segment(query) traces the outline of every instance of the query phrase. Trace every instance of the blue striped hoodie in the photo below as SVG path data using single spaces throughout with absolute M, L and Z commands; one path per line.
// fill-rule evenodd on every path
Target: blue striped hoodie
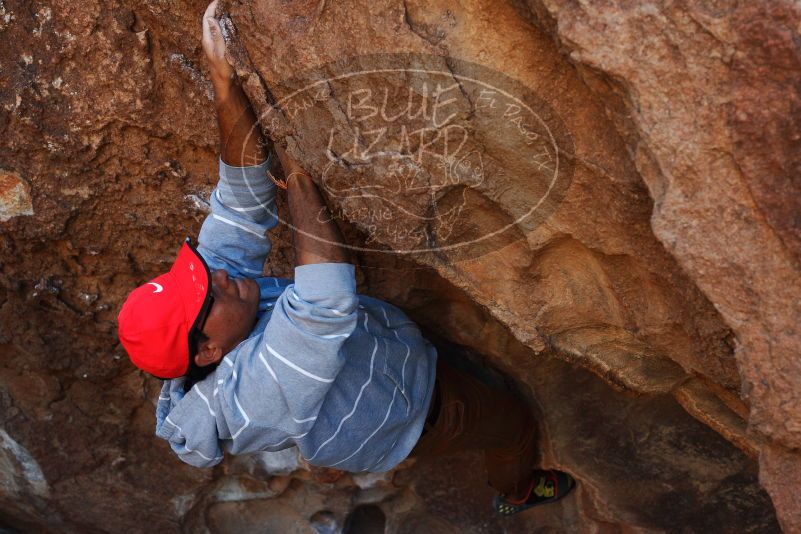
M 219 464 L 225 453 L 240 454 L 258 451 L 276 451 L 296 445 L 309 464 L 356 472 L 389 470 L 406 458 L 421 434 L 433 388 L 437 353 L 415 324 L 397 306 L 356 293 L 354 265 L 342 263 L 313 264 L 296 267 L 294 281 L 260 276 L 272 245 L 265 232 L 278 224 L 275 200 L 276 186 L 264 175 L 270 161 L 251 167 L 232 167 L 220 160 L 220 179 L 210 198 L 211 212 L 201 227 L 198 250 L 212 270 L 225 269 L 230 276 L 255 278 L 261 290 L 258 320 L 249 337 L 224 357 L 217 369 L 186 392 L 184 378 L 166 380 L 158 397 L 156 435 L 168 441 L 173 451 L 185 462 L 201 468 Z

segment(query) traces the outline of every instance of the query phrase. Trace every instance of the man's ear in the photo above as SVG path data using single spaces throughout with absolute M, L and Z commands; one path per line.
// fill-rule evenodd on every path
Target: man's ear
M 205 340 L 198 348 L 198 352 L 195 357 L 195 362 L 198 366 L 203 367 L 218 362 L 223 356 L 222 350 L 214 343 L 209 340 Z

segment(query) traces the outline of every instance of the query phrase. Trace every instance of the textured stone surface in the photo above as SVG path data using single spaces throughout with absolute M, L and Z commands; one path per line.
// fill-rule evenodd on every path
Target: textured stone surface
M 785 531 L 801 530 L 798 501 L 801 412 L 798 320 L 799 284 L 799 14 L 793 2 L 577 2 L 569 0 L 352 2 L 247 0 L 222 2 L 233 57 L 266 129 L 321 176 L 352 243 L 359 244 L 360 288 L 404 307 L 436 338 L 469 347 L 513 378 L 542 420 L 542 465 L 562 467 L 580 479 L 579 490 L 562 504 L 505 522 L 489 515 L 479 456 L 469 454 L 440 461 L 411 462 L 397 473 L 375 480 L 307 469 L 291 457 L 230 459 L 212 472 L 182 466 L 153 434 L 153 403 L 159 383 L 132 370 L 115 338 L 114 319 L 126 292 L 168 267 L 183 236 L 196 234 L 215 178 L 216 132 L 197 34 L 203 1 L 0 1 L 0 132 L 0 452 L 0 525 L 62 532 L 155 531 L 338 531 L 358 505 L 378 504 L 390 532 L 673 530 L 776 531 L 778 526 L 763 483 Z M 360 88 L 400 87 L 389 108 L 402 108 L 408 86 L 423 94 L 421 78 L 362 77 L 360 83 L 331 82 L 306 105 L 291 93 L 301 82 L 382 64 L 436 71 L 429 79 L 448 87 L 453 124 L 470 133 L 466 151 L 443 168 L 432 150 L 411 163 L 396 129 L 372 147 L 375 119 L 353 114 L 347 96 Z M 276 231 L 270 274 L 290 275 L 292 255 L 285 226 Z M 511 90 L 531 108 L 531 115 L 488 98 L 473 80 Z M 328 175 L 330 131 L 357 141 L 355 151 L 335 145 L 344 167 Z M 401 259 L 374 250 L 433 243 L 442 247 Z M 345 194 L 347 184 L 384 187 L 378 201 Z M 384 149 L 378 158 L 366 158 L 366 147 Z M 546 196 L 549 175 L 561 186 Z M 447 248 L 474 239 L 474 247 Z
M 801 182 L 797 179 L 801 155 L 801 115 L 799 28 L 801 9 L 795 2 L 689 1 L 663 6 L 650 2 L 623 8 L 624 2 L 581 3 L 570 0 L 529 1 L 529 9 L 550 20 L 551 31 L 597 93 L 603 96 L 620 131 L 624 133 L 638 169 L 654 201 L 652 224 L 655 234 L 707 296 L 736 335 L 736 357 L 750 411 L 749 426 L 789 449 L 801 448 L 801 374 L 799 316 L 801 297 L 801 218 Z M 797 515 L 784 526 L 790 530 L 801 529 Z M 776 481 L 771 490 L 781 501 L 778 493 L 785 483 Z M 780 513 L 795 513 L 782 505 Z
M 0 170 L 0 222 L 22 215 L 32 215 L 33 213 L 30 196 L 30 188 L 28 184 L 20 178 L 12 174 L 6 173 Z

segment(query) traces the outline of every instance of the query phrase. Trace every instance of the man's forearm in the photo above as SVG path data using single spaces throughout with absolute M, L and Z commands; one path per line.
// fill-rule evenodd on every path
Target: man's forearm
M 330 215 L 324 200 L 317 186 L 308 175 L 298 167 L 284 165 L 287 176 L 288 205 L 292 220 L 294 245 L 297 265 L 320 263 L 346 263 L 350 261 L 350 256 L 344 245 L 344 239 L 338 227 Z M 278 148 L 279 158 L 283 155 Z
M 235 79 L 213 81 L 215 96 L 215 103 L 220 135 L 220 152 L 223 161 L 229 165 L 241 167 L 255 165 L 264 161 L 267 156 L 266 148 L 263 143 L 255 114 L 242 88 Z

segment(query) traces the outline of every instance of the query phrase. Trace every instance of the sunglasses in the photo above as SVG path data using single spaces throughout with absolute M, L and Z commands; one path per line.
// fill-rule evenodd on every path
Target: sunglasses
M 206 302 L 201 310 L 200 314 L 190 334 L 190 357 L 194 357 L 197 353 L 199 348 L 199 344 L 205 335 L 203 332 L 207 320 L 210 314 L 211 309 L 215 301 L 213 295 L 209 292 Z
M 194 246 L 190 237 L 187 237 L 184 242 L 190 247 L 197 257 L 202 263 L 208 277 L 208 290 L 206 298 L 193 325 L 190 330 L 189 334 L 190 368 L 194 357 L 197 353 L 199 343 L 204 336 L 203 331 L 211 309 L 214 303 L 214 299 L 211 289 L 211 276 L 207 265 L 205 261 Z
M 202 380 L 215 369 L 215 365 L 201 367 L 196 364 L 195 357 L 198 353 L 200 341 L 205 337 L 202 331 L 208 318 L 211 309 L 214 303 L 214 299 L 210 292 L 201 311 L 202 316 L 199 316 L 190 334 L 190 352 L 189 363 L 186 375 L 187 379 L 184 385 L 184 390 L 187 391 L 196 383 Z

